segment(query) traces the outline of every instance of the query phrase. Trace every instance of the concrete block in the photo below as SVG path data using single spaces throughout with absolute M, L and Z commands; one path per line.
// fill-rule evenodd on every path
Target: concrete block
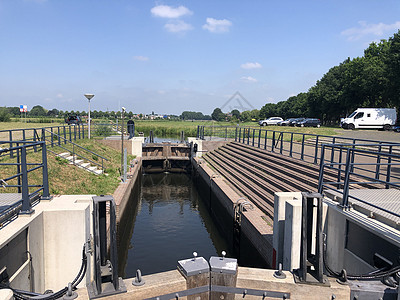
M 202 156 L 203 146 L 202 148 L 203 141 L 199 139 L 192 137 L 188 137 L 188 143 L 189 143 L 193 142 L 193 144 L 197 144 L 197 152 L 195 157 L 200 157 Z
M 9 289 L 0 289 L 0 299 L 6 300 L 10 300 L 14 299 L 13 295 L 13 291 Z
M 284 248 L 283 246 L 285 238 L 285 220 L 286 202 L 291 200 L 298 199 L 300 202 L 302 198 L 301 192 L 279 192 L 274 194 L 274 220 L 273 229 L 274 227 L 273 236 L 273 264 L 272 266 L 274 269 L 277 268 L 278 264 L 283 262 L 283 254 Z
M 144 143 L 145 139 L 144 137 L 134 137 L 131 139 L 132 147 L 132 155 L 136 155 L 136 157 L 142 157 L 142 144 Z
M 300 264 L 301 231 L 302 202 L 301 198 L 297 200 L 290 200 L 286 201 L 285 210 L 285 227 L 284 232 L 283 255 L 283 269 L 291 271 L 299 268 Z

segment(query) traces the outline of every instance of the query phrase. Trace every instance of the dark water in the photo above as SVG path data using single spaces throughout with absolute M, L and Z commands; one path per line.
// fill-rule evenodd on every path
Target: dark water
M 172 174 L 162 173 L 156 174 L 143 175 L 141 183 L 141 190 L 138 194 L 140 198 L 137 207 L 136 216 L 131 215 L 134 219 L 133 229 L 127 251 L 120 251 L 120 275 L 126 278 L 135 277 L 136 270 L 140 269 L 143 275 L 175 269 L 179 260 L 192 257 L 194 251 L 207 259 L 227 249 L 227 245 L 211 220 L 206 208 L 200 199 L 197 191 L 189 175 L 185 174 Z M 131 213 L 136 213 L 134 209 Z
M 239 265 L 263 267 L 265 265 L 259 257 L 255 250 L 248 246 L 248 241 L 241 239 L 240 258 L 232 248 L 232 228 L 233 221 L 223 209 L 219 210 L 217 201 L 204 192 L 205 186 L 198 183 L 198 178 L 185 174 L 160 173 L 143 175 L 133 192 L 125 214 L 122 218 L 118 231 L 119 247 L 119 274 L 124 278 L 131 278 L 136 276 L 136 269 L 140 269 L 143 275 L 176 269 L 178 260 L 191 258 L 194 251 L 207 260 L 212 256 L 219 256 L 223 250 L 227 252 L 227 257 L 235 257 L 239 259 Z

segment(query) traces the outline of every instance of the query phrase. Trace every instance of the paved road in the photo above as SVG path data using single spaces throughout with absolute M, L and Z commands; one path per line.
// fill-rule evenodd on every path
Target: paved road
M 400 133 L 390 131 L 368 130 L 351 130 L 337 129 L 336 131 L 338 136 L 349 137 L 347 138 L 367 139 L 377 141 L 392 142 L 396 142 L 400 143 Z

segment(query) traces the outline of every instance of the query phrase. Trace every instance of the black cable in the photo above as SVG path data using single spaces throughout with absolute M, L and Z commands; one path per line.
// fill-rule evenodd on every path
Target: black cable
M 383 271 L 384 268 L 378 269 L 370 272 L 366 274 L 350 275 L 346 275 L 347 279 L 356 280 L 360 280 L 375 279 L 383 277 L 390 276 L 398 272 L 400 272 L 400 266 L 396 266 L 386 271 Z M 326 260 L 326 241 L 324 242 L 323 257 L 323 263 L 325 268 L 328 272 L 329 273 L 335 277 L 340 278 L 342 277 L 342 274 L 334 271 L 330 268 Z M 326 239 L 326 234 L 325 237 Z
M 86 273 L 87 267 L 86 244 L 84 244 L 82 252 L 82 263 L 79 271 L 77 275 L 72 282 L 72 286 L 74 290 L 76 287 L 83 279 Z M 11 288 L 11 287 L 3 285 L 0 285 L 0 288 L 7 288 L 12 290 L 14 295 L 15 300 L 27 300 L 32 299 L 30 296 L 38 296 L 42 294 L 40 294 L 32 293 L 27 291 L 23 291 Z M 40 298 L 43 300 L 55 300 L 61 297 L 68 291 L 68 287 L 64 287 L 64 288 L 52 294 L 50 294 L 46 297 Z M 25 296 L 25 295 L 29 295 L 29 296 Z

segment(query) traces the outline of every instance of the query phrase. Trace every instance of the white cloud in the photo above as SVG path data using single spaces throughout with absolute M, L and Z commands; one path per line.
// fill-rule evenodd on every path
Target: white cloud
M 345 30 L 341 32 L 341 35 L 346 36 L 349 41 L 353 41 L 358 40 L 365 36 L 369 36 L 371 35 L 377 37 L 384 37 L 387 33 L 391 33 L 399 29 L 400 29 L 400 20 L 392 24 L 386 24 L 382 23 L 374 24 L 369 24 L 364 21 L 359 21 L 359 26 L 350 28 Z
M 144 56 L 134 56 L 134 60 L 143 61 L 147 61 L 150 59 L 148 57 Z
M 213 33 L 221 33 L 228 32 L 230 27 L 232 26 L 232 22 L 228 20 L 224 19 L 223 20 L 219 20 L 212 18 L 207 18 L 206 20 L 206 24 L 204 24 L 202 28 L 209 31 Z
M 175 33 L 181 32 L 185 32 L 193 29 L 193 27 L 189 24 L 183 21 L 179 20 L 178 20 L 174 22 L 170 22 L 164 25 L 164 27 L 167 31 Z
M 255 69 L 262 68 L 262 65 L 259 63 L 257 62 L 253 63 L 249 62 L 244 64 L 243 65 L 242 63 L 241 68 L 246 69 Z
M 151 10 L 151 12 L 154 16 L 159 17 L 172 19 L 179 18 L 186 15 L 191 15 L 194 13 L 184 6 L 180 6 L 175 8 L 167 5 L 160 5 L 153 7 Z
M 248 77 L 242 77 L 241 80 L 247 82 L 258 82 L 258 80 L 250 76 L 246 76 Z
M 63 98 L 64 97 L 62 93 L 58 93 L 56 96 L 56 98 Z

